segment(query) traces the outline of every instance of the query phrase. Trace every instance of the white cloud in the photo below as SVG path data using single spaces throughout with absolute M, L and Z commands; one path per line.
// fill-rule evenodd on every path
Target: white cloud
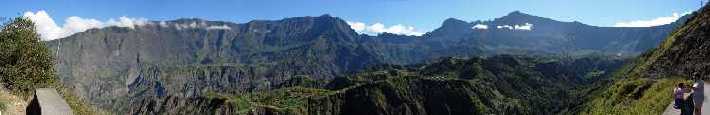
M 497 26 L 497 29 L 513 29 L 513 26 L 508 25 L 504 25 L 500 26 L 501 25 Z
M 31 20 L 35 23 L 35 27 L 37 31 L 41 36 L 42 40 L 52 40 L 61 38 L 66 37 L 75 33 L 82 32 L 94 28 L 101 28 L 111 26 L 134 28 L 134 26 L 141 26 L 149 23 L 145 18 L 138 18 L 120 17 L 118 21 L 111 19 L 105 22 L 94 19 L 83 18 L 74 16 L 68 17 L 65 22 L 61 27 L 55 23 L 55 21 L 51 18 L 47 12 L 41 10 L 36 12 L 25 12 L 23 17 L 27 18 Z
M 360 33 L 371 35 L 375 35 L 381 33 L 388 33 L 405 35 L 409 35 L 420 36 L 424 34 L 423 32 L 419 32 L 412 26 L 407 26 L 399 24 L 386 27 L 384 24 L 380 23 L 376 23 L 368 26 L 367 24 L 360 22 L 355 22 L 347 21 L 351 28 L 357 32 Z
M 522 25 L 502 25 L 496 26 L 497 29 L 501 29 L 516 30 L 529 31 L 533 29 L 533 25 L 534 24 L 526 23 Z
M 67 18 L 65 21 L 65 23 L 62 29 L 67 33 L 73 33 L 82 32 L 89 29 L 94 28 L 99 28 L 104 27 L 104 23 L 100 21 L 93 19 L 84 19 L 79 17 L 74 16 Z M 36 25 L 39 26 L 41 25 Z
M 198 29 L 217 30 L 232 30 L 230 29 L 232 28 L 225 24 L 221 25 L 210 25 L 205 21 L 195 21 L 184 23 L 178 23 L 168 24 L 168 22 L 162 21 L 157 23 L 161 27 L 174 27 L 178 30 L 189 29 Z
M 219 30 L 231 30 L 231 27 L 230 27 L 226 25 L 222 25 L 220 26 L 210 26 L 205 29 L 210 30 L 216 30 L 214 29 Z
M 135 25 L 142 26 L 142 25 L 146 25 L 148 22 L 146 19 L 142 18 L 131 18 L 123 16 L 124 17 L 119 17 L 119 21 L 115 21 L 114 19 L 109 19 L 107 22 L 106 26 L 114 26 L 123 27 L 134 28 Z
M 159 26 L 164 28 L 169 26 L 167 24 L 165 21 L 160 21 L 159 24 Z
M 179 29 L 177 30 L 188 29 L 193 28 L 197 28 L 197 24 L 196 22 L 193 22 L 189 23 L 185 23 L 187 24 L 180 23 L 176 23 L 174 24 L 175 28 Z
M 366 27 L 366 24 L 361 22 L 354 22 L 346 21 L 350 26 L 352 29 L 358 32 L 364 31 Z
M 527 31 L 532 30 L 533 24 L 527 23 L 523 24 L 525 25 L 515 25 L 514 29 L 517 30 L 529 30 Z
M 484 29 L 488 29 L 488 26 L 483 24 L 477 24 L 473 26 L 472 29 L 477 30 Z
M 197 23 L 195 22 L 191 22 L 193 23 L 189 24 L 189 27 L 192 28 L 197 28 Z
M 685 12 L 685 13 L 678 14 L 680 13 L 673 13 L 672 16 L 660 17 L 654 18 L 656 19 L 646 20 L 638 20 L 623 22 L 618 22 L 613 26 L 616 27 L 646 27 L 657 26 L 667 24 L 674 22 L 684 15 L 690 14 L 692 12 Z
M 31 20 L 35 23 L 37 32 L 42 35 L 41 36 L 42 40 L 50 40 L 66 36 L 64 30 L 58 26 L 56 24 L 52 18 L 44 11 L 38 11 L 37 13 L 27 12 L 24 13 L 23 17 L 29 18 Z

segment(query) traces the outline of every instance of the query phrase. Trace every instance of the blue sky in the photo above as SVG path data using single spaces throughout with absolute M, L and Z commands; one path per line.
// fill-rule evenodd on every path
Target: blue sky
M 412 27 L 421 32 L 425 32 L 439 27 L 444 19 L 451 17 L 468 21 L 487 20 L 506 15 L 508 13 L 516 10 L 530 14 L 565 21 L 579 21 L 583 23 L 598 26 L 613 26 L 618 23 L 642 20 L 651 20 L 661 17 L 668 17 L 676 13 L 682 13 L 697 10 L 700 6 L 700 0 L 229 0 L 207 0 L 201 1 L 189 0 L 55 0 L 41 1 L 37 0 L 4 0 L 0 8 L 0 17 L 12 17 L 21 16 L 28 11 L 34 12 L 45 11 L 58 25 L 62 25 L 68 17 L 72 16 L 103 21 L 123 17 L 143 18 L 149 20 L 168 20 L 180 18 L 198 18 L 236 22 L 241 23 L 256 19 L 279 19 L 287 17 L 308 16 L 318 16 L 324 14 L 340 17 L 348 21 L 361 22 L 367 25 L 381 23 L 387 26 L 400 24 L 406 27 Z

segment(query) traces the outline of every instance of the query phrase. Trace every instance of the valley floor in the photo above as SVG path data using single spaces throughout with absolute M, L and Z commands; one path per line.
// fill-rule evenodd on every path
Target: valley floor
M 710 82 L 706 81 L 704 85 L 705 89 L 704 87 L 705 100 L 703 102 L 702 113 L 706 114 L 710 114 L 710 102 L 708 99 L 710 99 L 710 98 L 708 98 L 708 95 L 710 95 L 710 88 L 708 88 Z M 663 115 L 680 115 L 680 111 L 679 109 L 675 109 L 674 110 L 673 105 L 675 103 L 671 102 L 663 113 Z

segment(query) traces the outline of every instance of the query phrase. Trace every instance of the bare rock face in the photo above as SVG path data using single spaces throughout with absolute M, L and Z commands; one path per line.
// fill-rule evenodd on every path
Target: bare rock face
M 144 98 L 133 103 L 129 109 L 127 114 L 133 115 L 138 114 L 169 114 L 174 115 L 179 114 L 183 115 L 190 114 L 196 115 L 197 114 L 212 114 L 227 115 L 236 114 L 237 112 L 235 105 L 228 103 L 223 99 L 197 98 L 180 97 L 172 96 L 165 96 L 167 97 Z
M 126 97 L 146 86 L 158 88 L 163 87 L 168 94 L 196 96 L 205 90 L 213 90 L 228 93 L 267 89 L 295 75 L 307 75 L 312 78 L 322 80 L 379 63 L 376 58 L 361 45 L 355 43 L 356 32 L 350 30 L 346 22 L 337 18 L 325 15 L 318 17 L 307 17 L 291 18 L 275 21 L 254 21 L 242 24 L 191 19 L 186 19 L 164 22 L 164 25 L 152 24 L 133 28 L 108 27 L 101 29 L 93 29 L 58 40 L 48 42 L 50 48 L 56 52 L 57 70 L 62 82 L 67 85 L 75 87 L 80 96 L 104 108 L 110 108 L 115 111 L 122 111 L 128 103 Z M 210 26 L 227 26 L 222 29 L 211 29 Z M 200 79 L 205 76 L 212 79 Z M 158 91 L 157 95 L 165 96 Z M 193 71 L 188 69 L 196 69 L 201 71 Z

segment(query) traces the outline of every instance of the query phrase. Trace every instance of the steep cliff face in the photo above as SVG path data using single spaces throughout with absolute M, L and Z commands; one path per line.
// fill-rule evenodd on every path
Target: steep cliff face
M 197 98 L 190 98 L 171 96 L 166 97 L 144 98 L 145 99 L 136 100 L 130 108 L 125 114 L 135 115 L 146 114 L 162 114 L 166 115 L 185 114 L 216 114 L 225 115 L 236 114 L 240 110 L 236 110 L 236 105 L 228 102 L 224 99 L 212 98 L 205 98 L 201 97 Z
M 130 95 L 139 97 L 142 96 L 162 96 L 171 95 L 185 97 L 195 97 L 204 96 L 205 91 L 214 91 L 224 93 L 235 94 L 249 92 L 261 87 L 269 88 L 269 80 L 259 77 L 255 77 L 249 73 L 259 73 L 257 72 L 253 72 L 248 69 L 241 68 L 236 66 L 206 66 L 163 67 L 153 66 L 143 68 L 136 79 L 128 84 L 129 92 Z
M 93 29 L 64 38 L 47 42 L 49 48 L 53 50 L 57 60 L 56 70 L 63 84 L 78 89 L 74 92 L 100 107 L 120 112 L 128 110 L 130 105 L 143 103 L 146 98 L 173 96 L 188 98 L 202 97 L 209 93 L 216 93 L 233 95 L 296 86 L 312 88 L 339 87 L 348 87 L 353 84 L 324 83 L 331 80 L 336 81 L 344 79 L 337 76 L 346 76 L 374 65 L 383 64 L 402 64 L 435 63 L 437 59 L 444 57 L 474 58 L 499 54 L 566 54 L 559 49 L 568 49 L 572 52 L 580 51 L 584 53 L 570 55 L 578 56 L 597 53 L 604 55 L 618 55 L 637 52 L 646 48 L 643 44 L 653 44 L 674 24 L 647 28 L 617 28 L 595 27 L 573 22 L 561 22 L 517 12 L 492 21 L 467 22 L 454 19 L 445 20 L 441 28 L 421 36 L 407 36 L 384 33 L 377 36 L 357 35 L 344 20 L 326 15 L 318 17 L 298 17 L 271 21 L 259 20 L 241 24 L 195 19 L 182 19 L 170 21 L 155 21 L 145 25 L 132 28 L 109 27 L 100 29 Z M 609 73 L 598 71 L 588 75 L 586 69 L 607 69 L 611 67 L 576 68 L 577 66 L 560 64 L 546 65 L 542 64 L 534 70 L 542 73 L 531 76 L 554 76 L 558 75 L 571 76 L 593 76 L 588 78 L 572 77 L 537 78 L 539 79 L 574 81 L 563 84 L 586 84 L 598 80 L 596 76 Z M 531 30 L 506 30 L 493 27 L 500 25 L 520 25 L 532 22 L 533 26 Z M 470 72 L 453 78 L 458 79 L 472 79 L 476 75 L 507 75 L 507 72 L 489 73 Z M 443 73 L 449 70 L 427 70 L 426 75 L 450 75 Z M 477 30 L 470 28 L 477 24 L 485 24 L 491 27 L 487 30 Z M 585 69 L 585 71 L 550 71 L 567 68 Z M 542 83 L 522 85 L 521 87 L 533 87 Z M 596 43 L 593 45 L 575 45 L 582 43 Z M 513 80 L 505 85 L 515 85 Z
M 299 77 L 292 79 L 289 86 L 269 91 L 248 92 L 242 93 L 221 92 L 229 89 L 200 88 L 191 85 L 183 88 L 205 89 L 201 94 L 193 97 L 181 96 L 182 92 L 190 92 L 158 87 L 180 84 L 185 85 L 169 76 L 162 76 L 155 78 L 146 77 L 142 79 L 153 79 L 154 83 L 134 82 L 138 84 L 144 84 L 142 89 L 134 90 L 143 94 L 135 95 L 128 110 L 138 113 L 154 113 L 158 114 L 187 112 L 180 109 L 171 109 L 167 107 L 187 108 L 211 113 L 264 114 L 354 114 L 410 114 L 414 115 L 429 114 L 546 114 L 567 111 L 569 107 L 582 103 L 576 99 L 585 95 L 586 87 L 600 79 L 605 79 L 611 72 L 622 65 L 624 61 L 615 59 L 599 58 L 587 58 L 563 61 L 547 58 L 531 58 L 515 56 L 494 56 L 496 57 L 467 59 L 446 58 L 432 64 L 412 66 L 384 66 L 357 73 L 349 77 L 340 77 L 333 80 L 327 85 L 328 89 L 309 88 L 295 84 L 302 84 L 306 86 L 313 83 Z M 182 76 L 182 78 L 213 79 L 213 77 L 201 76 Z M 574 68 L 568 67 L 574 64 L 583 64 L 588 66 Z M 198 69 L 189 69 L 193 71 L 203 71 Z M 233 107 L 227 110 L 223 107 Z M 160 92 L 165 93 L 162 97 Z
M 226 92 L 235 92 L 266 89 L 296 75 L 307 75 L 311 78 L 320 80 L 360 69 L 372 64 L 380 63 L 365 47 L 355 43 L 356 35 L 343 20 L 325 15 L 320 17 L 307 17 L 291 18 L 275 21 L 254 21 L 243 24 L 239 24 L 191 19 L 185 19 L 162 22 L 153 22 L 147 25 L 130 28 L 111 27 L 100 29 L 93 29 L 58 40 L 47 42 L 57 58 L 57 69 L 63 83 L 77 88 L 77 93 L 97 104 L 107 108 L 118 105 L 112 103 L 125 103 L 120 98 L 133 91 L 129 85 L 134 84 L 135 80 L 145 79 L 149 76 L 174 76 L 171 78 L 180 78 L 184 76 L 207 76 L 215 79 L 202 80 L 198 79 L 180 79 L 171 80 L 180 83 L 222 88 Z M 145 72 L 176 69 L 192 69 L 190 65 L 225 65 L 220 67 L 213 67 L 197 68 L 204 72 L 182 71 L 186 74 L 162 74 Z M 198 95 L 193 91 L 185 91 L 183 95 Z M 174 87 L 169 84 L 159 84 L 169 88 L 180 88 L 186 86 Z M 152 69 L 143 65 L 156 65 Z

